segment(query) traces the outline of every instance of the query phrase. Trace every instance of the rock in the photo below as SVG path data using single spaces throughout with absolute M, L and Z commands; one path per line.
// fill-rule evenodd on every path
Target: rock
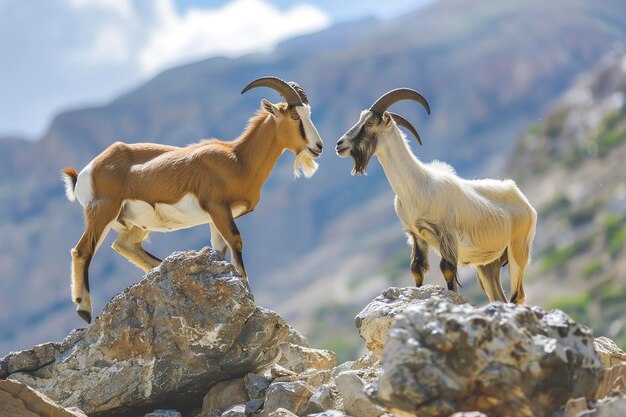
M 245 405 L 239 404 L 240 405 L 236 405 L 229 408 L 221 414 L 221 417 L 246 417 L 245 409 Z
M 472 412 L 461 412 L 455 413 L 449 417 L 487 417 L 486 415 L 480 412 L 476 411 Z
M 327 370 L 331 369 L 337 365 L 336 356 L 334 352 L 327 350 L 309 348 L 289 343 L 283 343 L 280 347 L 281 356 L 277 364 L 296 373 L 302 373 L 311 370 Z
M 274 382 L 267 388 L 263 410 L 260 414 L 261 417 L 267 417 L 280 408 L 284 408 L 298 415 L 302 415 L 313 392 L 309 386 L 303 382 L 299 381 L 293 382 Z
M 619 397 L 613 397 L 601 400 L 597 402 L 594 406 L 596 413 L 592 417 L 622 417 L 626 416 L 626 396 Z
M 606 337 L 599 337 L 594 339 L 594 345 L 595 349 L 600 356 L 604 364 L 607 368 L 626 362 L 626 353 L 618 347 L 614 341 Z
M 0 382 L 0 417 L 88 417 L 82 411 L 76 408 L 68 409 L 57 404 L 47 397 L 24 384 L 14 381 L 8 380 L 4 380 Z
M 252 414 L 257 412 L 258 411 L 263 407 L 263 403 L 264 403 L 263 399 L 255 399 L 248 401 L 245 405 L 245 411 L 247 416 L 252 415 Z
M 364 390 L 365 386 L 365 382 L 361 378 L 358 371 L 346 371 L 341 373 L 334 379 L 341 398 L 343 399 L 343 406 L 346 412 L 355 416 L 364 417 L 378 417 L 384 414 L 385 410 L 379 406 L 373 403 L 371 399 L 367 397 Z
M 380 357 L 386 344 L 388 333 L 396 315 L 400 313 L 410 305 L 423 303 L 433 298 L 441 299 L 453 304 L 462 304 L 469 303 L 463 297 L 440 286 L 430 285 L 424 285 L 420 287 L 409 287 L 405 288 L 391 287 L 384 291 L 364 308 L 355 318 L 356 326 L 368 349 Z
M 310 398 L 306 410 L 306 414 L 320 413 L 334 408 L 337 406 L 336 395 L 332 389 L 329 385 L 322 385 L 316 390 Z
M 581 398 L 573 399 L 569 400 L 566 405 L 563 413 L 563 417 L 577 417 L 581 412 L 589 409 L 587 401 L 585 397 L 579 397 Z
M 249 399 L 243 377 L 233 380 L 225 381 L 218 383 L 210 389 L 204 398 L 202 404 L 202 412 L 203 412 L 213 409 L 225 410 L 234 405 L 246 403 Z
M 286 323 L 273 312 L 254 305 L 252 294 L 233 266 L 226 262 L 221 253 L 207 248 L 197 252 L 177 252 L 168 257 L 160 266 L 147 273 L 143 279 L 111 300 L 90 328 L 73 336 L 75 340 L 62 348 L 54 362 L 33 371 L 13 373 L 9 378 L 23 382 L 47 395 L 64 406 L 77 406 L 92 416 L 125 412 L 137 407 L 147 407 L 167 403 L 199 401 L 210 386 L 220 381 L 242 377 L 246 374 L 268 368 L 277 360 L 279 346 L 287 332 Z
M 285 343 L 289 343 L 300 346 L 306 347 L 310 347 L 309 340 L 296 329 L 289 325 L 288 326 L 288 332 L 287 336 L 284 341 Z
M 511 410 L 516 410 L 516 416 L 549 417 L 572 397 L 593 397 L 602 379 L 603 365 L 593 346 L 593 338 L 589 329 L 576 323 L 559 310 L 547 312 L 535 307 L 495 303 L 479 308 L 466 304 L 458 305 L 436 298 L 417 305 L 412 305 L 397 317 L 389 335 L 382 362 L 383 372 L 377 382 L 367 387 L 368 394 L 376 402 L 389 408 L 391 412 L 418 414 L 423 417 L 445 415 L 464 410 L 480 410 L 489 415 L 505 415 Z
M 350 416 L 343 412 L 338 410 L 328 410 L 323 412 L 314 414 L 310 414 L 306 417 L 350 417 Z
M 288 410 L 283 408 L 279 408 L 279 409 L 271 413 L 268 417 L 297 417 L 297 415 Z
M 626 363 L 621 364 L 605 369 L 603 380 L 596 393 L 594 398 L 599 399 L 609 396 L 617 396 L 626 395 Z
M 144 415 L 146 416 L 143 417 L 182 417 L 181 413 L 175 410 L 165 409 L 157 409 L 152 412 Z
M 269 386 L 271 381 L 265 377 L 251 373 L 248 373 L 244 378 L 244 382 L 246 390 L 250 399 L 261 399 L 265 397 L 265 392 Z

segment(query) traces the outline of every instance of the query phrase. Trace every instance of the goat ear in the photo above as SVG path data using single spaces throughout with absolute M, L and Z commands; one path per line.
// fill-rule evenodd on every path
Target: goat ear
M 277 117 L 279 113 L 279 109 L 273 104 L 267 100 L 266 99 L 262 99 L 261 101 L 261 105 L 263 109 L 264 109 L 269 113 L 276 117 Z
M 392 125 L 393 123 L 393 119 L 390 113 L 386 111 L 383 114 L 382 119 L 384 124 L 388 127 Z

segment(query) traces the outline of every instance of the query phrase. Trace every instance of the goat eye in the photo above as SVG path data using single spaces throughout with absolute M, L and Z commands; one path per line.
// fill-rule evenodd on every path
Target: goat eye
M 293 120 L 299 120 L 300 118 L 300 116 L 296 114 L 292 114 L 292 116 L 291 116 Z
M 373 125 L 373 121 L 371 120 L 369 120 L 365 122 L 366 126 L 371 126 Z

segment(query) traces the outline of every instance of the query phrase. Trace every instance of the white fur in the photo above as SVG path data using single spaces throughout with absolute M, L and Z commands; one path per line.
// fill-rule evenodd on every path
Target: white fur
M 307 140 L 307 145 L 316 151 L 322 143 L 321 137 L 311 120 L 311 108 L 307 104 L 302 106 L 296 106 L 295 109 L 299 116 L 302 122 Z M 307 149 L 306 149 L 297 155 L 294 164 L 294 176 L 299 177 L 301 172 L 307 178 L 311 177 L 317 170 L 319 165 L 314 159 L 313 154 Z
M 153 206 L 141 200 L 129 200 L 124 202 L 120 219 L 126 222 L 150 231 L 168 232 L 193 227 L 202 224 L 211 223 L 211 218 L 206 211 L 202 209 L 198 201 L 197 197 L 192 194 L 187 194 L 183 198 L 173 205 L 158 203 Z
M 87 164 L 79 174 L 74 191 L 75 196 L 83 207 L 87 207 L 93 198 L 92 171 L 92 163 Z

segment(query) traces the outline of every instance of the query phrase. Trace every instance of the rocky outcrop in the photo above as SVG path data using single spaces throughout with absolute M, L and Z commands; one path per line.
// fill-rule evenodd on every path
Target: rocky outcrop
M 387 341 L 387 336 L 397 314 L 401 313 L 410 305 L 420 304 L 432 299 L 444 300 L 453 304 L 462 304 L 469 303 L 463 297 L 440 286 L 430 285 L 425 285 L 421 287 L 410 287 L 406 288 L 390 287 L 384 291 L 367 305 L 356 317 L 355 322 L 360 335 L 369 350 L 380 358 Z
M 278 358 L 280 344 L 287 334 L 286 324 L 276 313 L 254 305 L 252 293 L 232 265 L 226 262 L 220 253 L 207 248 L 197 252 L 178 252 L 171 255 L 158 267 L 147 273 L 143 279 L 111 300 L 90 328 L 73 334 L 62 343 L 11 355 L 4 359 L 10 379 L 25 383 L 65 406 L 76 406 L 93 416 L 116 413 L 141 407 L 170 403 L 174 404 L 201 399 L 209 387 L 221 381 L 240 377 L 270 367 Z
M 546 312 L 538 308 L 497 303 L 479 308 L 466 304 L 458 305 L 434 298 L 423 303 L 409 306 L 396 320 L 390 331 L 382 362 L 383 373 L 376 383 L 369 387 L 369 397 L 393 412 L 408 413 L 420 416 L 440 416 L 466 410 L 479 410 L 490 415 L 506 415 L 512 409 L 518 417 L 548 417 L 565 404 L 569 398 L 583 396 L 592 399 L 602 379 L 603 365 L 593 346 L 593 338 L 589 329 L 574 322 L 560 310 Z
M 19 382 L 7 380 L 2 380 L 0 383 L 0 417 L 87 417 L 82 411 L 76 408 L 71 408 L 67 409 L 60 406 L 44 395 Z
M 599 337 L 594 340 L 594 347 L 596 351 L 599 355 L 604 364 L 608 368 L 617 365 L 626 364 L 626 353 L 616 345 L 616 343 L 610 339 L 606 337 Z

